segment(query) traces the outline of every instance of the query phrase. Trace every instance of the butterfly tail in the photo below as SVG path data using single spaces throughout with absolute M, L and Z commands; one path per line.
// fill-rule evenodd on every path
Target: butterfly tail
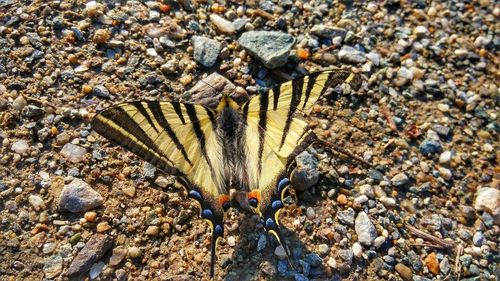
M 218 243 L 219 239 L 223 236 L 223 230 L 221 225 L 215 225 L 215 227 L 213 227 L 212 234 L 211 242 L 210 255 L 210 261 L 211 259 L 210 266 L 210 278 L 213 279 L 214 277 L 215 270 L 216 254 L 216 250 Z

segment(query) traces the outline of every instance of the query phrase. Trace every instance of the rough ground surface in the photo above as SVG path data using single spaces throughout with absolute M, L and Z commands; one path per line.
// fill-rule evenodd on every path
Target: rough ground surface
M 225 238 L 219 243 L 216 280 L 479 280 L 498 279 L 500 205 L 499 178 L 499 88 L 500 6 L 491 0 L 455 1 L 295 1 L 129 1 L 0 1 L 0 280 L 59 280 L 74 279 L 121 280 L 198 280 L 208 278 L 210 229 L 198 216 L 196 205 L 174 187 L 174 180 L 121 148 L 114 146 L 90 130 L 89 121 L 95 112 L 120 101 L 190 99 L 188 90 L 207 73 L 218 72 L 229 80 L 236 96 L 256 95 L 283 80 L 331 66 L 342 67 L 362 74 L 364 82 L 357 93 L 340 86 L 313 108 L 309 121 L 320 137 L 341 146 L 373 164 L 372 169 L 318 144 L 300 159 L 304 174 L 320 179 L 310 187 L 312 179 L 304 176 L 301 191 L 285 200 L 289 203 L 281 216 L 287 243 L 293 253 L 294 269 L 289 266 L 275 240 L 265 236 L 257 217 L 232 211 L 227 219 Z M 243 49 L 238 39 L 250 30 L 282 32 L 294 37 L 270 50 L 246 46 L 251 52 Z M 194 49 L 192 36 L 197 35 L 200 49 Z

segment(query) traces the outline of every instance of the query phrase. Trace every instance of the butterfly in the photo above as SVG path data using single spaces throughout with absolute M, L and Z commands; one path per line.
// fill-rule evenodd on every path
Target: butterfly
M 207 220 L 212 230 L 210 268 L 210 277 L 213 278 L 217 241 L 224 235 L 224 218 L 231 206 L 229 193 L 231 189 L 247 192 L 247 199 L 250 206 L 260 217 L 266 231 L 276 237 L 289 257 L 289 251 L 284 242 L 278 218 L 284 205 L 283 201 L 285 192 L 290 185 L 290 167 L 293 167 L 294 158 L 317 138 L 304 119 L 304 114 L 310 111 L 315 102 L 330 89 L 346 83 L 354 87 L 359 86 L 361 79 L 357 74 L 344 70 L 335 69 L 312 74 L 286 82 L 273 88 L 266 93 L 255 96 L 240 106 L 228 95 L 223 95 L 217 106 L 213 109 L 196 104 L 164 101 L 141 101 L 122 103 L 106 109 L 96 115 L 91 123 L 93 129 L 101 135 L 115 143 L 123 146 L 165 172 L 177 176 L 178 182 L 185 187 L 190 198 L 195 199 L 199 204 L 201 218 Z

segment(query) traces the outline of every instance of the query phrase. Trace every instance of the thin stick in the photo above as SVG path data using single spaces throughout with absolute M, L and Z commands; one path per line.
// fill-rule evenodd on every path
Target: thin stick
M 442 249 L 446 249 L 443 246 L 434 244 L 424 243 L 411 243 L 410 245 L 412 246 L 427 247 Z
M 372 164 L 357 156 L 345 149 L 331 142 L 324 140 L 318 139 L 315 141 L 334 150 L 360 162 L 370 167 L 372 167 Z
M 443 248 L 448 249 L 452 248 L 456 245 L 454 243 L 450 242 L 432 235 L 422 231 L 412 226 L 407 224 L 405 227 L 413 234 L 423 239 L 433 242 L 442 246 Z
M 398 134 L 399 134 L 399 132 L 396 125 L 395 125 L 394 121 L 392 117 L 392 113 L 390 111 L 386 106 L 382 106 L 382 112 L 388 123 L 388 124 L 392 131 L 393 131 Z
M 459 259 L 463 252 L 463 248 L 462 244 L 458 244 L 456 253 L 455 266 L 455 271 L 457 275 L 457 280 L 460 281 L 461 273 L 461 269 L 462 265 L 459 260 Z

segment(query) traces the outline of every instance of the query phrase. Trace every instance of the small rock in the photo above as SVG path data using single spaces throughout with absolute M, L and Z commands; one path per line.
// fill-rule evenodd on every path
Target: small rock
M 344 261 L 348 264 L 350 265 L 352 262 L 353 257 L 353 253 L 352 249 L 348 248 L 349 249 L 342 249 L 338 250 L 338 256 Z
M 397 204 L 396 200 L 393 198 L 385 196 L 383 196 L 379 198 L 379 200 L 384 206 L 389 207 L 395 207 Z
M 63 210 L 67 210 L 74 213 L 86 211 L 97 207 L 103 204 L 104 201 L 100 194 L 93 190 L 87 183 L 80 179 L 76 178 L 69 184 L 64 186 L 61 192 L 59 200 L 59 207 Z
M 318 161 L 313 155 L 306 151 L 304 151 L 295 158 L 297 165 L 293 174 L 291 178 L 292 186 L 298 191 L 303 191 L 307 190 L 319 181 Z
M 21 155 L 26 153 L 28 151 L 29 147 L 29 145 L 27 141 L 25 140 L 21 140 L 14 142 L 11 146 L 11 150 L 15 152 L 16 153 L 21 154 Z
M 90 279 L 96 279 L 101 273 L 105 266 L 105 263 L 101 261 L 95 263 L 90 269 L 89 275 Z
M 104 234 L 93 234 L 88 241 L 78 254 L 73 260 L 66 273 L 66 275 L 70 276 L 77 276 L 82 274 L 86 272 L 91 269 L 92 265 L 95 263 L 111 248 L 114 241 L 112 237 Z
M 429 33 L 428 29 L 426 27 L 422 26 L 418 26 L 414 29 L 413 33 L 418 37 L 424 37 L 428 35 Z
M 422 154 L 427 156 L 428 155 L 435 153 L 440 153 L 442 150 L 442 146 L 440 142 L 438 140 L 427 138 L 419 145 L 419 149 Z
M 18 97 L 14 100 L 12 104 L 12 108 L 17 111 L 20 112 L 24 109 L 23 108 L 27 106 L 28 104 L 26 100 L 23 95 L 18 95 Z
M 104 44 L 108 41 L 110 37 L 110 33 L 105 29 L 99 29 L 95 31 L 93 38 L 93 42 L 97 44 Z
M 327 255 L 330 250 L 328 246 L 329 245 L 324 244 L 320 244 L 319 246 L 318 244 L 318 252 L 322 255 Z
M 400 173 L 396 175 L 391 179 L 391 181 L 392 185 L 399 188 L 402 187 L 406 186 L 408 184 L 409 180 L 408 176 L 404 173 Z
M 352 64 L 362 63 L 366 62 L 366 54 L 350 46 L 344 45 L 338 54 L 340 60 L 347 63 L 354 63 Z
M 413 274 L 411 269 L 405 265 L 400 263 L 398 263 L 397 265 L 396 263 L 395 269 L 403 280 L 406 281 L 413 281 Z
M 160 230 L 158 226 L 153 225 L 149 226 L 146 230 L 146 234 L 152 236 L 157 236 L 160 232 Z
M 278 246 L 277 246 L 274 252 L 274 253 L 278 258 L 282 260 L 287 258 L 287 256 L 284 248 L 282 248 L 284 247 L 280 245 Z
M 367 197 L 371 198 L 375 198 L 375 195 L 372 186 L 368 184 L 367 184 L 359 186 L 359 190 L 360 194 L 366 195 Z
M 291 47 L 295 44 L 295 38 L 286 33 L 271 31 L 247 31 L 240 36 L 238 40 L 239 44 L 252 55 L 256 57 L 265 67 L 272 69 L 285 65 L 289 56 Z
M 142 251 L 139 247 L 133 246 L 128 248 L 128 256 L 132 258 L 136 258 L 142 255 Z
M 29 203 L 31 204 L 36 211 L 45 210 L 46 208 L 46 206 L 42 198 L 38 196 L 34 195 L 30 195 L 28 198 Z
M 257 251 L 260 252 L 266 247 L 267 243 L 267 235 L 262 233 L 259 237 L 257 244 Z
M 63 147 L 60 152 L 65 158 L 71 162 L 76 163 L 81 162 L 86 158 L 84 157 L 87 152 L 85 148 L 79 146 L 71 143 L 66 143 Z
M 227 243 L 230 247 L 234 247 L 236 244 L 236 240 L 234 236 L 229 236 L 227 239 Z
M 379 248 L 385 243 L 386 239 L 384 236 L 378 236 L 374 241 L 373 245 L 378 249 Z
M 492 215 L 496 224 L 500 223 L 500 190 L 493 188 L 488 187 L 484 187 L 479 189 L 476 193 L 476 199 L 474 207 L 477 211 L 486 211 Z
M 447 150 L 449 151 L 445 151 L 440 154 L 439 159 L 439 163 L 442 164 L 446 164 L 450 162 L 452 154 L 451 151 Z
M 110 94 L 108 90 L 105 86 L 101 85 L 96 85 L 98 86 L 94 86 L 92 90 L 93 95 L 94 95 L 101 98 L 108 99 L 110 98 Z
M 115 278 L 116 276 L 117 281 L 127 281 L 128 279 L 128 275 L 126 271 L 122 269 L 117 269 L 115 273 Z
M 337 264 L 335 259 L 332 257 L 330 257 L 327 262 L 327 264 L 330 268 L 335 269 L 337 268 Z
M 426 256 L 426 257 L 424 260 L 425 265 L 426 265 L 430 272 L 434 274 L 434 275 L 438 275 L 440 270 L 438 261 L 435 253 L 433 252 Z
M 350 208 L 346 209 L 348 210 L 338 212 L 337 215 L 338 220 L 342 223 L 347 225 L 352 226 L 354 225 L 355 213 L 354 209 Z
M 118 265 L 123 261 L 127 254 L 127 249 L 121 248 L 122 247 L 118 247 L 113 249 L 111 258 L 110 259 L 108 264 L 110 265 L 108 266 L 114 267 Z
M 358 237 L 358 241 L 363 244 L 369 246 L 371 246 L 373 242 L 377 236 L 377 233 L 375 227 L 368 216 L 364 211 L 362 211 L 358 213 L 358 214 L 355 221 L 355 231 Z
M 444 257 L 440 263 L 440 270 L 442 274 L 447 275 L 450 270 L 450 265 L 449 261 L 447 257 Z
M 193 58 L 198 62 L 207 68 L 212 67 L 215 63 L 222 47 L 221 43 L 215 40 L 206 37 L 198 36 L 192 36 L 192 44 L 194 49 L 193 54 Z
M 475 233 L 473 237 L 473 242 L 475 246 L 482 246 L 486 241 L 486 239 L 484 235 L 481 231 L 479 231 Z
M 352 251 L 355 257 L 360 258 L 362 256 L 363 250 L 363 249 L 360 243 L 356 242 L 355 242 L 352 247 Z
M 62 272 L 63 266 L 63 258 L 59 255 L 54 255 L 47 258 L 44 263 L 43 269 L 45 276 L 45 278 L 50 279 L 52 279 L 56 277 Z
M 344 39 L 347 32 L 347 30 L 343 28 L 335 27 L 331 27 L 324 25 L 320 24 L 312 27 L 310 31 L 312 34 L 330 39 L 332 39 L 336 37 L 340 37 L 342 41 Z
M 362 204 L 368 201 L 369 200 L 367 196 L 363 194 L 364 195 L 361 195 L 355 198 L 354 201 L 354 202 L 358 204 Z
M 236 30 L 233 24 L 227 20 L 215 14 L 211 14 L 209 17 L 211 22 L 215 25 L 220 32 L 227 34 L 232 34 L 236 33 Z
M 313 220 L 316 216 L 314 209 L 312 207 L 308 207 L 306 210 L 306 215 L 308 219 Z
M 452 172 L 448 169 L 443 167 L 439 167 L 438 170 L 440 175 L 443 179 L 448 180 L 448 181 L 452 179 Z

